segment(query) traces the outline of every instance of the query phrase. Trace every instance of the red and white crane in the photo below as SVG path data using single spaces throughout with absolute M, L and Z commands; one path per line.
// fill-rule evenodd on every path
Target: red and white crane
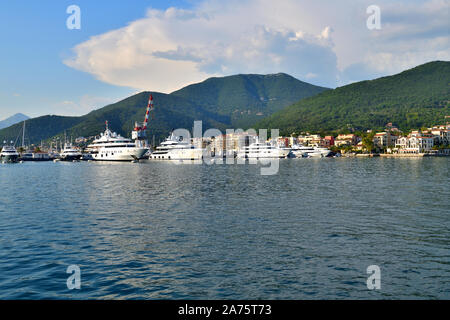
M 148 123 L 148 120 L 150 112 L 154 110 L 153 102 L 153 98 L 151 94 L 150 95 L 148 102 L 146 113 L 144 122 L 142 123 L 135 122 L 135 126 L 133 131 L 132 134 L 132 138 L 133 140 L 137 140 L 136 143 L 139 141 L 145 146 L 147 146 L 148 145 L 146 132 Z

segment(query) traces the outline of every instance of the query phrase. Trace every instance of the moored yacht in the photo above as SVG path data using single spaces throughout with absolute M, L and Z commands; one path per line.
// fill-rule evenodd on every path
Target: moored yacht
M 244 147 L 238 152 L 237 157 L 240 158 L 287 158 L 291 150 L 288 148 L 282 148 L 271 145 L 267 143 L 256 142 Z
M 94 140 L 88 147 L 91 156 L 87 158 L 99 161 L 130 161 L 142 159 L 149 149 L 146 144 L 139 140 L 134 141 L 130 139 L 122 137 L 121 135 L 111 131 L 108 127 L 107 121 L 105 133 L 101 133 L 100 138 Z
M 158 160 L 202 160 L 205 149 L 197 148 L 192 144 L 190 142 L 184 141 L 182 137 L 176 137 L 173 133 L 163 142 L 150 154 L 149 159 Z
M 65 161 L 76 161 L 81 159 L 82 155 L 80 151 L 77 148 L 73 147 L 71 143 L 65 143 L 64 148 L 61 154 L 60 155 L 60 160 Z
M 331 151 L 329 149 L 325 148 L 308 146 L 298 145 L 293 145 L 291 149 L 292 154 L 299 158 L 302 157 L 325 157 L 329 155 Z
M 84 155 L 83 158 L 87 160 L 106 161 L 129 161 L 136 162 L 144 157 L 150 150 L 146 136 L 147 125 L 150 111 L 153 110 L 153 98 L 151 94 L 148 101 L 145 119 L 143 123 L 136 122 L 132 134 L 132 139 L 125 138 L 115 132 L 111 131 L 108 126 L 108 121 L 106 121 L 106 128 L 105 132 L 101 134 L 99 138 L 94 140 L 88 147 L 89 154 Z
M 328 149 L 323 147 L 314 147 L 314 148 L 313 152 L 308 152 L 308 156 L 311 157 L 326 157 L 332 152 Z
M 15 148 L 14 146 L 9 146 L 5 145 L 2 149 L 0 156 L 1 161 L 5 163 L 12 163 L 17 162 L 19 158 L 19 154 Z

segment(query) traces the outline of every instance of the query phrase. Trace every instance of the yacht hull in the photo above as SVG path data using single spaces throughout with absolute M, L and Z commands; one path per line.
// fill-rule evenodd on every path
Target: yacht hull
M 148 152 L 149 148 L 105 148 L 103 149 L 99 149 L 98 153 L 92 154 L 92 159 L 96 161 L 131 161 L 136 160 L 143 159 L 145 154 Z
M 1 161 L 5 163 L 14 163 L 18 162 L 19 158 L 19 156 L 17 155 L 2 155 L 1 157 Z
M 64 155 L 62 156 L 61 156 L 60 160 L 63 161 L 76 161 L 81 159 L 81 155 Z
M 155 152 L 151 154 L 150 153 L 149 160 L 199 160 L 203 159 L 203 149 L 178 149 L 176 150 L 171 150 L 166 153 L 159 153 Z
M 50 161 L 54 159 L 49 158 L 20 158 L 21 161 L 28 161 L 26 162 L 30 161 L 37 162 Z
M 240 158 L 244 158 L 249 159 L 253 158 L 256 159 L 275 158 L 287 158 L 290 152 L 289 150 L 278 150 L 280 151 L 276 151 L 268 153 L 239 153 L 237 157 Z
M 313 157 L 317 158 L 317 157 L 321 158 L 326 157 L 332 152 L 328 150 L 326 151 L 318 151 L 307 153 L 308 158 L 309 157 Z

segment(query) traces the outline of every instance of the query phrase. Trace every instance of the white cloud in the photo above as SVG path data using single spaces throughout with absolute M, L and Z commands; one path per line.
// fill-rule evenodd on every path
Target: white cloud
M 78 116 L 81 114 L 86 114 L 94 110 L 105 106 L 112 103 L 117 102 L 117 100 L 111 97 L 104 97 L 89 95 L 87 94 L 80 97 L 79 101 L 65 100 L 55 103 L 53 107 L 57 112 L 55 113 L 68 116 Z
M 347 82 L 369 78 L 379 74 L 392 73 L 432 60 L 449 60 L 448 14 L 449 0 L 437 0 L 417 2 L 413 5 L 407 0 L 393 2 L 386 0 L 377 1 L 381 9 L 382 30 L 369 31 L 366 27 L 366 9 L 373 1 L 306 1 L 286 0 L 277 2 L 268 0 L 226 1 L 205 0 L 190 10 L 171 8 L 164 10 L 149 9 L 146 17 L 130 23 L 125 27 L 96 36 L 76 46 L 73 58 L 64 61 L 68 66 L 93 74 L 97 79 L 111 84 L 145 90 L 170 92 L 188 84 L 201 81 L 208 77 L 241 73 L 267 73 L 286 72 L 300 79 L 314 79 L 315 84 L 333 86 Z
M 317 74 L 311 73 L 307 73 L 305 76 L 306 79 L 312 79 L 317 77 Z

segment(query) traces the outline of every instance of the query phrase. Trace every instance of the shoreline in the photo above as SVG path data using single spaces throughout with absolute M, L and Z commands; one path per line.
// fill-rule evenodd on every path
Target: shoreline
M 422 157 L 449 157 L 450 155 L 446 154 L 439 154 L 419 153 L 401 153 L 399 154 L 362 154 L 342 155 L 342 157 L 378 157 L 399 158 L 408 158 L 415 157 L 413 158 Z

